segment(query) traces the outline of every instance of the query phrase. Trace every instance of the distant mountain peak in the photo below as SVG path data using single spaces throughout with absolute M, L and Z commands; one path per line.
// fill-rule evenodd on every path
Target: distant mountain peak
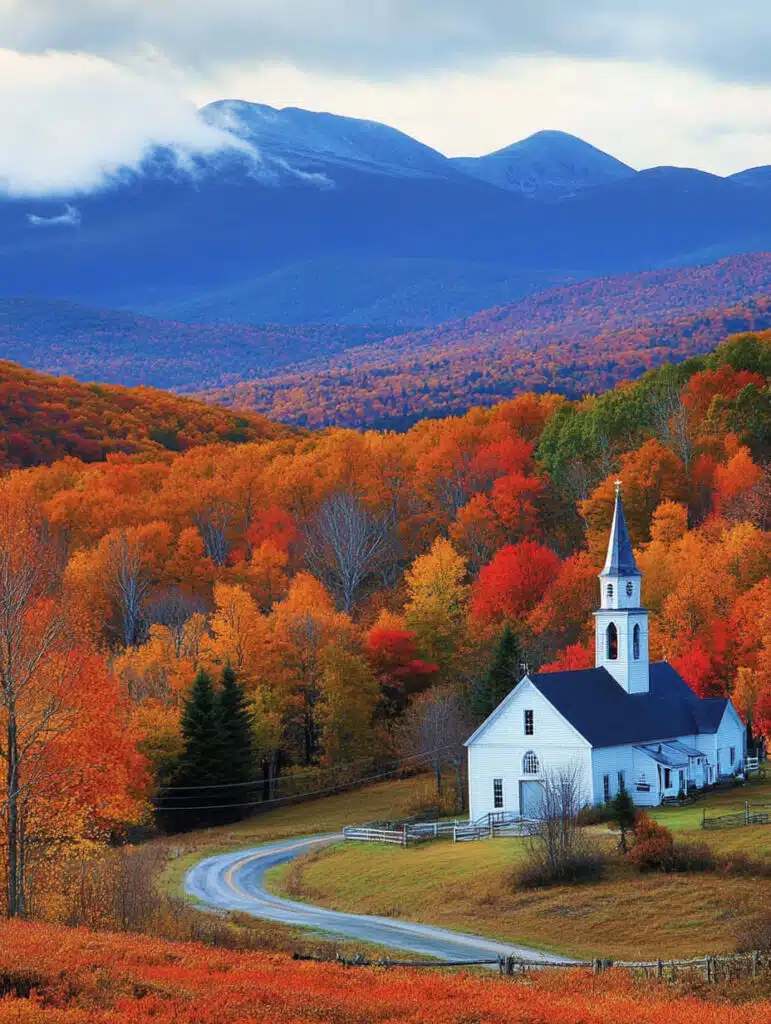
M 225 129 L 255 145 L 264 161 L 313 173 L 326 173 L 338 167 L 399 177 L 449 177 L 456 173 L 447 157 L 402 132 L 379 122 L 293 107 L 277 108 L 264 104 L 226 99 L 209 104 L 200 111 L 200 116 L 208 123 Z
M 635 174 L 634 169 L 607 153 L 571 134 L 556 130 L 541 130 L 504 148 L 478 158 L 456 158 L 452 161 L 459 170 L 492 184 L 536 198 L 559 198 L 574 194 L 586 188 L 607 184 Z

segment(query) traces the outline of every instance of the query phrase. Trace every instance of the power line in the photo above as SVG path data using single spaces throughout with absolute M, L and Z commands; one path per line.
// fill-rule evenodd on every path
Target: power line
M 332 787 L 265 800 L 240 803 L 235 804 L 231 803 L 225 804 L 174 807 L 161 806 L 156 809 L 165 812 L 176 812 L 215 810 L 226 810 L 238 808 L 260 807 L 302 797 L 307 797 L 334 793 L 342 787 L 338 785 Z M 346 785 L 358 785 L 366 782 L 373 781 L 398 774 L 401 769 L 397 768 L 390 771 L 362 778 Z M 427 757 L 431 755 L 419 755 Z
M 246 788 L 265 785 L 268 781 L 265 776 L 251 781 L 235 783 L 187 786 L 159 786 L 159 793 L 172 793 L 192 791 L 205 791 L 240 788 Z M 313 775 L 322 772 L 339 772 L 356 765 L 370 763 L 374 758 L 368 758 L 360 761 L 348 762 L 341 765 L 327 768 L 307 769 L 282 778 L 287 781 L 297 779 L 306 775 Z M 448 744 L 435 750 L 402 758 L 393 759 L 396 764 L 400 764 L 422 758 L 428 758 L 442 752 L 452 746 Z

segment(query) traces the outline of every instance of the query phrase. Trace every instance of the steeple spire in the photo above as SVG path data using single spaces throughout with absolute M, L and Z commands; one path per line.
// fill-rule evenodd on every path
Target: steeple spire
M 621 495 L 621 481 L 616 479 L 615 484 L 616 491 L 615 506 L 606 561 L 601 576 L 637 576 L 641 575 L 636 565 L 631 542 L 625 520 Z
M 648 613 L 641 605 L 642 574 L 637 567 L 624 515 L 621 493 L 621 481 L 616 481 L 615 507 L 606 561 L 600 577 L 601 607 L 595 614 L 596 626 L 596 666 L 607 670 L 629 694 L 649 692 Z

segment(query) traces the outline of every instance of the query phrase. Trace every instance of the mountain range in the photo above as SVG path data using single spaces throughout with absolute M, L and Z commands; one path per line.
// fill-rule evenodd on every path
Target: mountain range
M 363 326 L 391 334 L 460 318 L 558 286 L 600 276 L 709 263 L 731 254 L 771 249 L 771 168 L 756 168 L 725 178 L 690 169 L 663 167 L 637 171 L 576 137 L 545 131 L 484 157 L 450 159 L 393 128 L 374 122 L 229 100 L 204 107 L 200 116 L 237 136 L 246 147 L 196 159 L 185 169 L 165 150 L 152 151 L 139 171 L 121 173 L 99 192 L 39 199 L 0 197 L 0 294 L 117 309 L 177 322 Z
M 676 362 L 707 351 L 732 332 L 771 329 L 771 253 L 734 256 L 703 267 L 669 269 L 595 279 L 554 288 L 430 328 L 393 335 L 373 327 L 288 325 L 190 324 L 42 299 L 0 299 L 0 356 L 35 369 L 109 384 L 144 385 L 203 394 L 208 400 L 257 412 L 297 426 L 401 426 L 425 416 L 464 412 L 470 405 L 494 403 L 524 390 L 555 390 L 570 396 L 605 389 L 669 360 Z

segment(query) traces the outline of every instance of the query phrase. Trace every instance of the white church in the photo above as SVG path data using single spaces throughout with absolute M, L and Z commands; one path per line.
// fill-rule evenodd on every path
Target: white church
M 587 804 L 601 804 L 613 798 L 623 785 L 638 805 L 651 806 L 743 770 L 747 730 L 729 699 L 699 699 L 668 662 L 650 664 L 648 650 L 648 613 L 641 605 L 641 573 L 637 568 L 617 484 L 616 502 L 606 562 L 600 575 L 601 607 L 595 614 L 596 654 L 595 669 L 527 674 L 467 741 L 470 813 L 473 822 L 488 815 L 538 817 L 544 776 L 568 769 L 578 771 Z

